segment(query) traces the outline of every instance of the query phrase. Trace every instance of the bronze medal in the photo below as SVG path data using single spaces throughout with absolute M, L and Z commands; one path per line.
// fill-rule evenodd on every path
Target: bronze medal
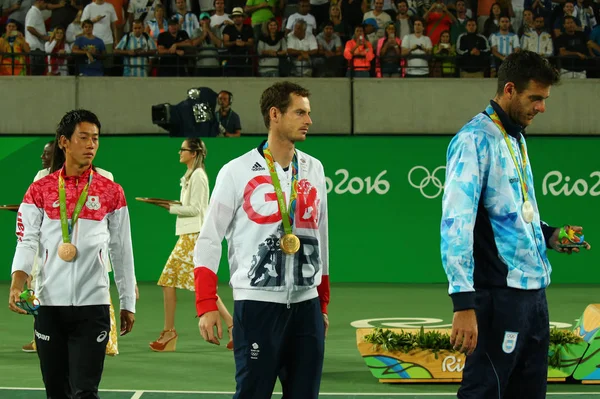
M 290 233 L 291 234 L 285 234 L 280 240 L 280 246 L 283 252 L 287 254 L 294 254 L 299 250 L 300 246 L 300 242 L 299 238 L 295 235 Z
M 75 258 L 77 254 L 77 250 L 75 246 L 73 244 L 69 243 L 61 243 L 58 248 L 58 255 L 62 260 L 66 262 L 70 262 L 75 259 Z

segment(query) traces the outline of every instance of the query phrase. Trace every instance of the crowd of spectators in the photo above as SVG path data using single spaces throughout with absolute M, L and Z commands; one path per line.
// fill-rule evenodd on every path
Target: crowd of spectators
M 600 77 L 600 0 L 578 0 L 574 2 L 561 0 L 397 0 L 236 0 L 86 0 L 0 0 L 0 28 L 4 33 L 0 38 L 0 75 L 168 76 L 203 76 L 394 77 L 494 77 L 499 66 L 510 53 L 523 50 L 534 51 L 548 57 L 566 78 Z

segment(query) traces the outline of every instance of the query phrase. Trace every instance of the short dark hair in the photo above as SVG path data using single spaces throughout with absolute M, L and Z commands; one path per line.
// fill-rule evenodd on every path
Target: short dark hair
M 505 85 L 510 82 L 514 83 L 517 92 L 521 92 L 526 89 L 531 81 L 535 81 L 545 86 L 551 86 L 560 83 L 560 76 L 557 70 L 551 65 L 547 59 L 536 53 L 531 51 L 521 51 L 519 52 L 510 54 L 502 63 L 499 69 L 498 74 L 497 95 L 501 96 L 503 94 Z
M 309 90 L 297 84 L 287 81 L 277 82 L 265 90 L 262 94 L 260 101 L 260 107 L 267 130 L 270 126 L 270 109 L 273 107 L 277 108 L 280 112 L 285 113 L 287 110 L 291 102 L 291 95 L 294 94 L 303 97 L 309 97 L 310 93 Z
M 330 26 L 333 28 L 335 27 L 335 25 L 333 21 L 329 20 L 325 21 L 321 27 L 321 28 L 323 31 L 325 27 Z
M 468 18 L 467 20 L 467 24 L 469 22 L 474 22 L 477 26 L 477 19 L 475 18 Z
M 78 124 L 86 122 L 97 126 L 99 133 L 101 129 L 101 125 L 99 119 L 93 112 L 82 109 L 78 109 L 67 112 L 63 117 L 57 126 L 55 140 L 51 165 L 51 173 L 60 169 L 63 165 L 65 161 L 65 156 L 63 151 L 58 144 L 61 136 L 64 136 L 70 140 Z
M 576 18 L 571 15 L 565 15 L 563 18 L 563 23 L 570 19 L 571 20 L 576 23 Z
M 86 25 L 90 25 L 92 26 L 95 24 L 89 19 L 84 20 L 81 24 L 82 28 Z

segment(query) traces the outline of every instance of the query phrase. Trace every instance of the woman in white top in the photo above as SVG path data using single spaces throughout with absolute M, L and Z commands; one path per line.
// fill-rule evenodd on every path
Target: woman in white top
M 205 169 L 204 161 L 207 154 L 205 144 L 198 138 L 188 138 L 183 143 L 179 151 L 181 163 L 187 164 L 187 171 L 181 179 L 181 187 L 180 203 L 156 203 L 173 214 L 177 215 L 176 234 L 180 237 L 166 264 L 157 285 L 163 286 L 164 302 L 164 329 L 157 340 L 149 344 L 152 350 L 158 352 L 168 352 L 175 351 L 178 334 L 175 329 L 176 288 L 195 291 L 193 269 L 194 271 L 193 252 L 208 207 L 209 195 L 208 179 Z M 232 349 L 231 331 L 233 320 L 220 298 L 218 298 L 218 306 L 222 318 L 226 323 L 230 337 L 228 349 Z
M 67 55 L 71 53 L 71 46 L 66 41 L 64 28 L 59 26 L 54 29 L 49 41 L 45 43 L 45 52 L 48 54 L 47 59 L 48 68 L 47 75 L 52 76 L 68 76 Z

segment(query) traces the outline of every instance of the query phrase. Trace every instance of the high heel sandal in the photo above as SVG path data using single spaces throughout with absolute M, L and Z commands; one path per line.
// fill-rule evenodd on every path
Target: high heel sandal
M 176 345 L 178 336 L 175 328 L 170 330 L 163 330 L 159 337 L 156 341 L 150 343 L 149 345 L 152 350 L 156 352 L 172 352 L 176 350 Z M 160 341 L 168 331 L 174 333 L 174 336 L 165 342 L 160 342 Z
M 230 339 L 227 345 L 227 349 L 232 350 L 233 350 L 233 340 L 232 333 L 233 325 L 232 325 L 228 327 L 228 334 Z

